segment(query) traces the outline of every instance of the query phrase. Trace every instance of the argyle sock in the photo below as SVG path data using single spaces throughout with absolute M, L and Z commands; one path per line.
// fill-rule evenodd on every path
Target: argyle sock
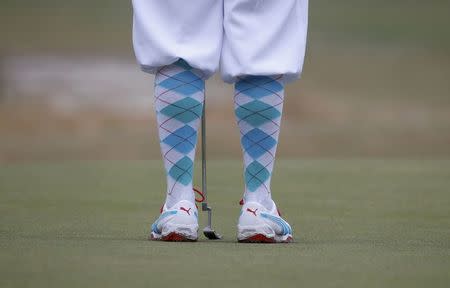
M 204 82 L 201 71 L 191 67 L 183 60 L 181 59 L 170 65 L 162 67 L 158 70 L 155 76 L 155 107 L 157 115 L 157 121 L 159 128 L 160 145 L 167 177 L 167 189 L 166 206 L 170 207 L 182 200 L 195 201 L 192 184 L 193 180 L 193 170 L 195 151 L 197 140 L 197 134 L 203 110 L 204 96 Z
M 270 186 L 271 179 L 280 128 L 284 95 L 284 88 L 282 80 L 282 76 L 247 76 L 239 78 L 235 86 L 235 95 L 234 99 L 236 116 L 241 135 L 241 142 L 244 159 L 244 174 L 245 186 L 244 201 L 258 202 L 268 209 L 272 209 L 273 205 Z

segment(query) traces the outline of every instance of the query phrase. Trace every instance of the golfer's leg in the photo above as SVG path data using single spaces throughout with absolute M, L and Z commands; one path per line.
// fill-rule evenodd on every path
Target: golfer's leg
M 270 184 L 274 165 L 282 114 L 282 108 L 284 96 L 284 84 L 298 78 L 302 70 L 306 43 L 307 18 L 308 0 L 229 0 L 224 2 L 224 42 L 222 50 L 221 63 L 222 76 L 224 80 L 231 83 L 236 82 L 235 103 L 235 110 L 240 131 L 245 167 L 244 175 L 245 181 L 244 203 L 238 222 L 238 240 L 245 242 L 289 242 L 292 238 L 292 230 L 288 223 L 280 216 L 272 199 Z
M 270 187 L 280 129 L 284 96 L 284 89 L 282 80 L 282 76 L 241 76 L 235 84 L 235 94 L 234 98 L 235 112 L 241 136 L 241 142 L 244 160 L 244 173 L 245 185 L 244 202 L 256 202 L 262 204 L 267 210 L 272 210 L 273 206 Z
M 167 181 L 167 191 L 166 206 L 170 207 L 182 200 L 186 200 L 192 203 L 195 201 L 192 186 L 195 151 L 197 140 L 197 134 L 203 109 L 204 95 L 204 83 L 202 72 L 189 66 L 184 60 L 180 60 L 173 64 L 162 67 L 158 69 L 155 77 L 155 104 L 162 157 L 165 165 Z
M 133 26 L 133 41 L 136 57 L 143 71 L 155 74 L 155 101 L 162 155 L 167 173 L 167 206 L 170 207 L 178 201 L 183 199 L 194 202 L 192 191 L 192 169 L 197 133 L 204 95 L 204 82 L 218 67 L 222 43 L 223 29 L 223 1 L 195 0 L 188 1 L 170 0 L 133 0 L 134 21 Z
M 194 157 L 198 131 L 204 98 L 204 81 L 218 68 L 223 34 L 223 0 L 192 0 L 188 1 L 170 0 L 133 0 L 134 19 L 133 24 L 133 43 L 136 57 L 143 71 L 155 74 L 155 104 L 162 154 L 166 171 L 167 187 L 167 196 L 160 215 L 151 227 L 150 238 L 155 240 L 178 241 L 191 241 L 197 239 L 198 224 L 197 211 L 192 190 L 192 178 Z
M 241 141 L 244 158 L 244 174 L 245 184 L 244 201 L 237 227 L 238 231 L 237 239 L 241 242 L 270 242 L 286 243 L 292 241 L 292 228 L 280 215 L 275 204 L 272 199 L 270 187 L 280 129 L 284 96 L 284 90 L 282 76 L 240 76 L 235 84 L 235 112 L 241 135 Z
M 224 2 L 224 41 L 221 58 L 222 77 L 228 82 L 236 82 L 235 104 L 236 114 L 241 134 L 242 148 L 244 152 L 245 174 L 245 181 L 246 187 L 244 197 L 247 201 L 256 201 L 265 205 L 269 210 L 272 206 L 270 183 L 278 139 L 284 94 L 284 84 L 298 78 L 302 69 L 306 44 L 307 18 L 308 0 L 262 0 L 258 1 L 248 0 L 229 0 Z

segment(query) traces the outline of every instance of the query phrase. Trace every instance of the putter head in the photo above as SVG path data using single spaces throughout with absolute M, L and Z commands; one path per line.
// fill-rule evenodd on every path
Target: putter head
M 213 230 L 211 227 L 208 226 L 203 229 L 204 236 L 211 240 L 218 240 L 222 238 L 222 236 Z

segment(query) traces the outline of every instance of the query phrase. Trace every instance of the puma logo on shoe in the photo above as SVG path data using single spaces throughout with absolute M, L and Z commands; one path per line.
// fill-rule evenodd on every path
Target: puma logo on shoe
M 259 209 L 252 210 L 249 208 L 248 207 L 246 211 L 250 212 L 251 213 L 255 216 L 257 216 L 256 213 L 256 211 Z
M 180 210 L 185 211 L 189 216 L 190 214 L 190 212 L 191 208 L 187 209 L 183 207 L 180 207 Z

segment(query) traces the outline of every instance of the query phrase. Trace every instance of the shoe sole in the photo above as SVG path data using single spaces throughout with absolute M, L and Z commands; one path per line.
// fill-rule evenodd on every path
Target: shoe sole
M 285 240 L 281 241 L 277 241 L 273 238 L 268 237 L 263 234 L 256 234 L 244 239 L 238 240 L 239 243 L 264 243 L 268 244 L 281 243 L 289 243 L 293 242 L 293 238 L 291 237 L 289 237 Z
M 167 235 L 159 238 L 154 237 L 152 234 L 150 235 L 149 240 L 154 241 L 177 242 L 195 242 L 198 240 L 189 238 L 186 236 L 185 235 L 174 232 L 172 232 Z

